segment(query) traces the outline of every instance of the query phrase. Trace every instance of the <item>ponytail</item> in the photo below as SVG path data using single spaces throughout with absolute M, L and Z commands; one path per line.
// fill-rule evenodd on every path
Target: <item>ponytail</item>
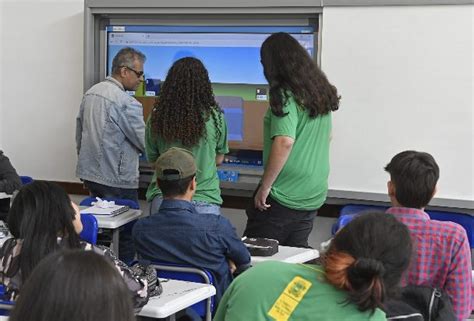
M 357 305 L 361 311 L 371 310 L 373 311 L 377 308 L 383 308 L 383 303 L 385 299 L 385 288 L 383 280 L 385 269 L 382 263 L 376 259 L 368 258 L 359 258 L 353 265 L 348 268 L 347 273 L 350 286 L 349 291 L 349 300 Z
M 325 257 L 324 262 L 326 274 L 326 279 L 333 285 L 348 292 L 348 301 L 357 305 L 360 311 L 372 310 L 373 312 L 377 308 L 383 308 L 383 303 L 385 299 L 385 289 L 383 281 L 383 276 L 385 272 L 385 268 L 381 262 L 375 259 L 369 258 L 360 258 L 356 260 L 353 256 L 344 252 L 329 251 Z

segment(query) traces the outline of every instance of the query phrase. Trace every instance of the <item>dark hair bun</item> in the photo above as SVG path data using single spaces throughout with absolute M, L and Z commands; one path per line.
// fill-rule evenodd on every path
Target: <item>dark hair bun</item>
M 384 277 L 385 269 L 381 261 L 371 258 L 358 258 L 353 265 L 348 268 L 348 277 L 351 284 L 354 288 L 358 288 L 358 285 L 367 284 L 367 281 L 372 279 L 376 277 Z

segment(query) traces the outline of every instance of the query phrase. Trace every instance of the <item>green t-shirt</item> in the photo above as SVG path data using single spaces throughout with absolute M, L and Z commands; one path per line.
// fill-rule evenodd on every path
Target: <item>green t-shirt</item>
M 270 320 L 285 321 L 380 321 L 386 321 L 385 313 L 377 308 L 373 314 L 369 311 L 363 312 L 359 311 L 356 305 L 350 303 L 346 304 L 346 292 L 338 289 L 326 282 L 324 270 L 318 266 L 285 263 L 276 261 L 268 261 L 259 264 L 245 272 L 235 279 L 225 293 L 219 304 L 214 321 L 239 321 L 243 320 L 262 321 Z
M 269 108 L 264 118 L 264 148 L 263 155 L 264 167 L 268 160 L 274 136 L 287 136 L 294 139 L 294 143 L 288 159 L 272 186 L 270 196 L 283 205 L 291 209 L 302 210 L 314 210 L 320 208 L 326 200 L 328 186 L 329 164 L 329 151 L 331 128 L 331 113 L 314 118 L 310 118 L 308 112 L 297 105 L 294 99 L 291 95 L 283 109 L 287 115 L 282 117 L 275 116 Z
M 213 117 L 210 116 L 205 125 L 205 135 L 199 140 L 198 144 L 190 148 L 185 147 L 179 142 L 166 143 L 161 139 L 157 138 L 152 132 L 151 123 L 151 116 L 148 120 L 146 125 L 145 140 L 146 154 L 149 162 L 154 163 L 158 157 L 172 147 L 179 147 L 188 149 L 193 153 L 198 171 L 196 175 L 197 185 L 197 190 L 192 200 L 203 201 L 210 203 L 219 205 L 223 203 L 220 193 L 219 180 L 217 174 L 217 170 L 215 158 L 217 154 L 225 154 L 229 152 L 227 137 L 227 127 L 223 113 L 213 111 L 211 112 L 216 113 L 218 121 L 216 126 L 220 126 L 220 136 L 218 133 Z M 147 201 L 151 202 L 155 196 L 162 194 L 156 183 L 156 172 L 149 186 L 146 195 Z

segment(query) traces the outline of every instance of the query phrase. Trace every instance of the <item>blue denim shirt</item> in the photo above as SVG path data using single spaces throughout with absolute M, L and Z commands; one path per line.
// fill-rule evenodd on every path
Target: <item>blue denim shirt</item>
M 139 154 L 144 151 L 144 142 L 145 128 L 142 105 L 133 97 L 129 96 L 125 91 L 121 83 L 111 77 L 107 77 L 105 80 L 95 85 L 85 93 L 76 122 L 76 142 L 78 157 L 78 162 L 76 170 L 76 176 L 82 179 L 113 187 L 124 188 L 138 188 L 138 182 L 139 174 L 138 170 Z
M 220 215 L 208 214 L 198 214 L 190 202 L 179 200 L 169 200 L 165 199 L 158 212 L 138 221 L 133 228 L 133 236 L 138 254 L 142 258 L 147 260 L 190 265 L 206 269 L 212 273 L 215 279 L 216 292 L 216 300 L 219 301 L 222 295 L 233 279 L 226 259 L 231 259 L 238 266 L 250 264 L 250 254 L 228 219 Z

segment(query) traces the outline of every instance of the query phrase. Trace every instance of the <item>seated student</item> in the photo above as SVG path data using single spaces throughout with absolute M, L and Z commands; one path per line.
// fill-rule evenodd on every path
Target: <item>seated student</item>
M 436 186 L 439 176 L 439 168 L 432 156 L 428 153 L 413 151 L 405 151 L 395 155 L 385 169 L 391 175 L 388 184 L 388 193 L 393 207 L 386 211 L 393 215 L 401 222 L 407 225 L 411 233 L 416 254 L 410 267 L 402 280 L 403 285 L 424 285 L 444 289 L 451 297 L 454 311 L 459 320 L 465 320 L 471 314 L 471 254 L 468 239 L 465 231 L 460 225 L 450 222 L 432 220 L 424 210 L 436 192 Z
M 133 304 L 126 285 L 114 265 L 101 255 L 88 251 L 59 251 L 44 259 L 35 267 L 28 280 L 23 287 L 22 292 L 11 313 L 9 320 L 14 321 L 100 321 L 108 320 L 121 321 L 134 321 Z
M 3 151 L 0 150 L 0 192 L 2 192 L 10 195 L 21 187 L 21 181 L 16 171 L 12 165 L 8 157 L 4 155 Z M 8 215 L 10 204 L 10 198 L 0 199 L 0 219 L 5 221 Z
M 217 302 L 232 280 L 233 268 L 250 264 L 250 256 L 248 250 L 237 235 L 235 230 L 227 218 L 220 215 L 208 214 L 198 214 L 191 200 L 196 190 L 196 166 L 192 154 L 188 151 L 180 148 L 172 147 L 158 158 L 155 165 L 156 169 L 157 183 L 163 194 L 164 199 L 158 211 L 150 216 L 139 220 L 135 225 L 132 233 L 139 256 L 147 260 L 190 265 L 209 270 L 215 278 L 216 294 Z
M 135 307 L 142 307 L 148 300 L 148 286 L 146 280 L 141 279 L 125 264 L 117 259 L 108 248 L 95 246 L 80 240 L 79 235 L 83 228 L 80 218 L 79 208 L 72 202 L 67 194 L 59 185 L 49 182 L 36 181 L 23 187 L 16 196 L 11 207 L 8 220 L 10 231 L 14 237 L 5 241 L 0 253 L 0 283 L 5 286 L 4 300 L 16 300 L 23 284 L 29 277 L 34 269 L 44 257 L 61 249 L 81 249 L 94 252 L 104 256 L 113 263 L 121 273 L 134 299 Z
M 328 250 L 322 259 L 322 266 L 293 264 L 274 261 L 260 263 L 242 274 L 234 280 L 225 293 L 218 307 L 214 321 L 257 320 L 339 321 L 348 320 L 354 321 L 365 320 L 377 321 L 386 319 L 386 314 L 382 311 L 387 299 L 396 296 L 401 275 L 408 266 L 411 254 L 411 242 L 408 229 L 393 217 L 382 213 L 367 213 L 356 218 L 336 234 Z M 411 318 L 405 316 L 402 320 L 423 320 L 421 315 L 410 309 Z

